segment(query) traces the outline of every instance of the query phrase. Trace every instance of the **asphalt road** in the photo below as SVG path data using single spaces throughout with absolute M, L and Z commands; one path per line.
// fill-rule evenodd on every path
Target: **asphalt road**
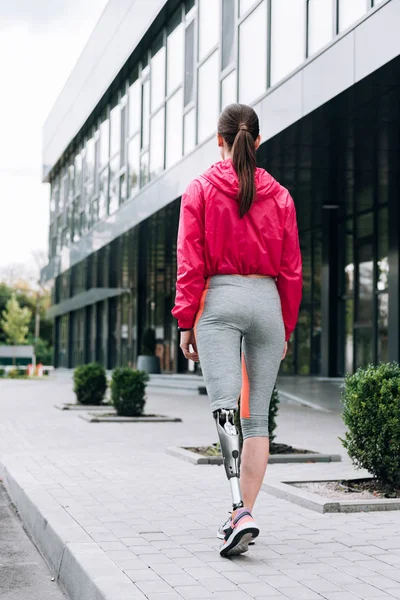
M 10 500 L 0 482 L 0 600 L 67 600 L 56 583 L 51 581 L 52 577 L 44 560 L 25 532 L 20 521 L 13 508 Z

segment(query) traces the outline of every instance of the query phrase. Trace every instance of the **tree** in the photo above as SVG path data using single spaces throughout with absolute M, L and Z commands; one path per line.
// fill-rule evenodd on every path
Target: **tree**
M 23 344 L 26 343 L 29 330 L 29 324 L 31 320 L 32 314 L 30 310 L 27 307 L 21 308 L 15 293 L 12 293 L 11 297 L 8 301 L 6 307 L 2 314 L 3 318 L 1 325 L 7 337 L 8 342 L 13 345 Z

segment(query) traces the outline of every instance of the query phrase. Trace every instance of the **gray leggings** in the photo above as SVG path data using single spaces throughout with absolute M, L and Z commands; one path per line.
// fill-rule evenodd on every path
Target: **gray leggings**
M 212 411 L 222 408 L 237 408 L 238 397 L 241 396 L 241 421 L 244 438 L 260 436 L 268 438 L 268 417 L 270 401 L 282 357 L 285 336 L 280 299 L 274 279 L 266 277 L 233 275 L 218 275 L 210 278 L 204 291 L 197 317 L 195 329 L 200 361 Z

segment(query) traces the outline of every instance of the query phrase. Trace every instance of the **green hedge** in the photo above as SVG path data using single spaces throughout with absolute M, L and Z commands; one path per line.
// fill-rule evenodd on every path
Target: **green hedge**
M 382 483 L 393 488 L 400 486 L 400 366 L 396 363 L 388 363 L 375 366 L 371 365 L 363 369 L 358 369 L 356 373 L 345 378 L 345 384 L 342 399 L 344 408 L 343 413 L 343 419 L 348 429 L 342 442 L 354 464 L 358 468 L 364 468 L 374 476 Z
M 145 397 L 146 385 L 149 378 L 147 372 L 134 370 L 128 367 L 123 367 L 115 369 L 112 376 L 111 389 L 111 396 L 112 402 L 119 416 L 142 416 L 146 399 Z
M 78 402 L 82 404 L 98 405 L 101 404 L 104 399 L 107 387 L 106 373 L 104 367 L 96 363 L 92 363 L 80 366 L 75 369 L 74 374 L 74 390 Z

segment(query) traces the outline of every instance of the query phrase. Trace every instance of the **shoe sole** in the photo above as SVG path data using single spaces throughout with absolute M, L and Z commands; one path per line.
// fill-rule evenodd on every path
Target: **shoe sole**
M 257 526 L 249 526 L 243 525 L 243 527 L 235 530 L 228 539 L 225 544 L 220 548 L 220 557 L 226 557 L 239 555 L 248 551 L 248 546 L 259 534 L 259 530 Z
M 222 533 L 218 531 L 217 534 L 217 538 L 221 540 L 224 540 L 225 538 L 225 533 Z M 253 538 L 249 543 L 249 545 L 253 545 L 255 544 L 255 540 Z

